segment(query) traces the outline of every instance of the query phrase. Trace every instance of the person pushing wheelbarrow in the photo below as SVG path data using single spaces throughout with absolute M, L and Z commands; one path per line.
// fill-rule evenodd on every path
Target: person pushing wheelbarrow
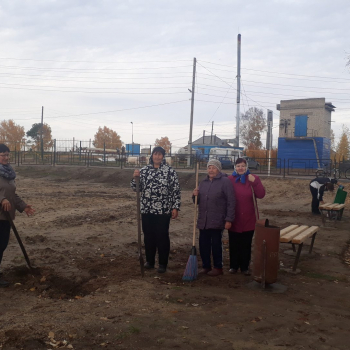
M 325 177 L 321 178 L 315 178 L 310 182 L 309 186 L 312 197 L 311 208 L 313 216 L 314 215 L 321 215 L 319 208 L 320 203 L 324 205 L 323 197 L 324 191 L 334 191 L 334 185 L 338 184 L 337 183 L 337 179 L 332 179 Z

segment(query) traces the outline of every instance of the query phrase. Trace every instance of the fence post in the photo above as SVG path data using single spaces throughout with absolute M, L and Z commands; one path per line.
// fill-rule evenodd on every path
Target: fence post
M 56 139 L 54 139 L 53 155 L 53 166 L 55 166 L 56 162 Z
M 105 141 L 104 143 L 104 148 L 103 146 L 104 150 L 104 165 L 107 165 L 105 164 L 106 162 L 106 150 Z
M 80 142 L 79 158 L 79 163 L 81 160 L 81 149 L 82 149 L 81 145 L 81 141 Z
M 285 158 L 284 160 L 283 173 L 283 178 L 285 178 Z

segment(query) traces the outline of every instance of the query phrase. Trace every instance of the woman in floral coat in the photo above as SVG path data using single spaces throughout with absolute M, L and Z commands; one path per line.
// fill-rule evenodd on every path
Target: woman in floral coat
M 136 186 L 135 177 L 140 177 L 140 187 L 141 197 L 140 202 L 142 222 L 142 229 L 144 234 L 144 238 L 146 258 L 145 268 L 151 269 L 154 268 L 156 251 L 158 250 L 159 265 L 158 272 L 162 273 L 166 272 L 170 250 L 170 243 L 169 232 L 170 218 L 175 219 L 177 218 L 181 202 L 181 194 L 177 174 L 172 168 L 165 163 L 165 150 L 161 147 L 155 147 L 152 152 L 149 164 L 140 170 L 135 170 L 131 184 L 132 189 L 136 191 Z

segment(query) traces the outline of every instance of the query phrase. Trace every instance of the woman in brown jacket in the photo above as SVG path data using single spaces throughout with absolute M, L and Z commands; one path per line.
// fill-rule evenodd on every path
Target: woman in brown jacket
M 28 216 L 34 214 L 34 210 L 31 206 L 26 204 L 16 193 L 16 188 L 15 181 L 16 175 L 13 169 L 9 163 L 9 148 L 4 144 L 0 144 L 0 220 L 0 265 L 2 260 L 3 254 L 7 247 L 9 241 L 10 229 L 11 227 L 9 222 L 6 217 L 5 212 L 8 212 L 13 220 L 15 217 L 15 211 L 17 210 L 21 212 L 25 211 Z M 0 287 L 6 287 L 10 284 L 1 278 L 2 273 L 0 271 Z

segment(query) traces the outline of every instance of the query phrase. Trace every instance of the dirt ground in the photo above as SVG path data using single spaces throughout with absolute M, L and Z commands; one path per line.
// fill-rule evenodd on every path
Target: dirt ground
M 287 244 L 280 247 L 281 269 L 278 276 L 278 283 L 288 288 L 281 294 L 249 288 L 252 277 L 229 274 L 227 232 L 224 233 L 224 275 L 219 277 L 200 276 L 195 282 L 183 282 L 182 277 L 190 252 L 194 208 L 190 196 L 195 181 L 193 174 L 179 172 L 183 200 L 179 218 L 171 222 L 171 252 L 168 272 L 159 276 L 156 271 L 147 271 L 141 279 L 137 250 L 136 195 L 128 188 L 132 170 L 95 169 L 62 167 L 18 167 L 17 193 L 36 209 L 36 216 L 28 218 L 23 214 L 18 215 L 15 222 L 33 265 L 39 269 L 40 275 L 30 274 L 15 237 L 11 235 L 10 244 L 5 253 L 2 266 L 3 277 L 12 283 L 9 288 L 0 289 L 0 349 L 147 349 L 232 349 L 236 350 L 301 349 L 350 349 L 350 304 L 349 201 L 337 229 L 321 227 L 315 241 L 313 253 L 302 255 L 298 267 L 301 273 L 293 274 L 283 270 L 292 266 L 294 259 Z M 309 179 L 261 178 L 268 194 L 259 203 L 261 217 L 268 218 L 272 224 L 285 227 L 291 224 L 321 225 L 321 219 L 310 214 Z M 326 200 L 332 201 L 334 195 L 327 194 Z M 345 182 L 345 189 L 350 190 L 350 184 Z M 310 242 L 304 248 L 306 253 Z

